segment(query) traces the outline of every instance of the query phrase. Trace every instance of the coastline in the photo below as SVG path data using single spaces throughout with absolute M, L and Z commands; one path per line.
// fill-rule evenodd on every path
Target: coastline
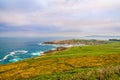
M 69 75 L 70 77 L 71 75 L 70 79 L 75 76 L 76 76 L 75 80 L 81 76 L 84 79 L 86 79 L 86 72 L 84 72 L 84 70 L 88 72 L 87 74 L 91 73 L 89 77 L 87 78 L 94 77 L 92 78 L 93 80 L 95 75 L 96 77 L 94 78 L 96 78 L 100 75 L 96 75 L 100 73 L 103 75 L 102 76 L 106 77 L 107 75 L 109 78 L 109 71 L 116 75 L 116 71 L 119 71 L 120 67 L 119 62 L 120 64 L 120 53 L 119 55 L 120 47 L 120 43 L 118 42 L 111 42 L 113 43 L 98 45 L 92 45 L 79 47 L 75 47 L 69 48 L 71 47 L 66 48 L 62 47 L 58 47 L 55 49 L 51 49 L 50 51 L 46 51 L 46 53 L 41 53 L 45 56 L 38 56 L 24 60 L 14 63 L 7 64 L 3 65 L 0 65 L 1 69 L 0 72 L 0 78 L 1 80 L 6 79 L 4 80 L 11 79 L 28 79 L 32 80 L 33 79 L 42 80 L 42 79 L 46 80 L 51 79 L 49 80 L 59 79 L 63 80 L 64 78 L 69 79 Z M 94 73 L 93 69 L 99 69 L 95 72 L 99 72 L 94 74 L 92 73 Z M 105 68 L 101 69 L 102 67 L 106 67 L 104 66 L 108 66 L 108 68 Z M 110 68 L 110 66 L 111 64 L 114 69 L 112 69 Z M 66 72 L 68 76 L 64 76 L 62 75 L 66 75 Z M 84 73 L 84 75 L 81 75 L 81 73 Z M 80 75 L 77 74 L 79 73 Z M 7 75 L 10 74 L 12 75 Z M 116 66 L 117 64 L 118 66 Z M 102 73 L 101 71 L 102 69 Z M 62 51 L 63 50 L 65 51 Z M 119 70 L 118 68 L 119 67 Z M 72 73 L 74 74 L 71 74 Z M 57 75 L 59 76 L 56 76 Z M 53 77 L 54 76 L 56 77 Z
M 15 50 L 11 52 L 8 52 L 10 53 L 6 55 L 0 60 L 2 65 L 3 64 L 4 64 L 17 62 L 23 60 L 30 58 L 32 58 L 48 54 L 52 54 L 60 51 L 65 50 L 72 47 L 81 46 L 97 45 L 101 44 L 105 44 L 109 42 L 110 41 L 96 40 L 92 40 L 94 39 L 90 40 L 76 39 L 72 39 L 68 40 L 58 40 L 50 42 L 44 42 L 37 44 L 39 45 L 41 45 L 39 46 L 46 48 L 44 47 L 50 46 L 47 48 L 50 48 L 45 50 L 45 51 L 40 49 L 37 51 L 30 52 L 27 50 L 22 49 L 24 50 Z M 27 54 L 31 56 L 32 57 L 22 58 L 18 56 L 17 58 L 16 55 L 20 55 L 21 56 L 22 55 L 23 57 L 25 53 L 25 56 Z M 5 63 L 7 62 L 4 63 L 5 60 L 7 60 L 8 57 L 12 57 L 14 58 L 7 61 L 9 62 Z M 2 62 L 3 60 L 3 63 Z
M 110 42 L 109 41 L 103 40 L 97 40 L 93 39 L 89 40 L 83 39 L 78 40 L 76 39 L 72 39 L 70 40 L 59 40 L 55 41 L 47 42 L 40 43 L 40 45 L 51 45 L 56 47 L 56 48 L 43 52 L 43 54 L 41 55 L 43 55 L 56 52 L 65 50 L 73 47 L 82 46 L 96 45 L 102 44 L 106 44 Z

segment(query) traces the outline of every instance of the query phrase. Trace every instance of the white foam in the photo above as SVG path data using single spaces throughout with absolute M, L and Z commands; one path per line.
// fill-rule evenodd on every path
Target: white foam
M 37 45 L 48 46 L 53 46 L 57 47 L 59 45 L 55 44 L 46 44 L 40 43 Z
M 7 59 L 9 56 L 12 56 L 17 53 L 21 53 L 24 54 L 28 52 L 29 51 L 23 50 L 19 50 L 11 52 L 7 55 L 5 56 L 4 57 L 4 58 L 0 60 L 0 62 Z
M 43 54 L 45 52 L 41 51 L 39 52 L 30 53 L 34 56 L 39 56 Z
M 56 48 L 52 48 L 51 50 L 56 50 Z
M 42 43 L 38 43 L 38 45 L 42 45 Z
M 21 58 L 16 58 L 9 60 L 9 62 L 16 62 L 22 60 Z
M 13 51 L 16 53 L 22 53 L 23 54 L 28 53 L 28 51 L 22 50 Z

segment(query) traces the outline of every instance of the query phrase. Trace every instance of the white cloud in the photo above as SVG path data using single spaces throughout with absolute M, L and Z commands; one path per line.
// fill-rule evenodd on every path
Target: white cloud
M 39 32 L 24 32 L 20 31 L 22 32 L 0 32 L 0 36 L 3 37 L 75 37 L 73 38 L 77 37 L 84 36 L 88 35 L 84 33 L 73 32 L 71 35 L 71 32 L 66 32 L 68 33 L 64 32 L 49 32 L 45 33 Z M 91 33 L 91 35 L 92 35 L 92 34 Z
M 0 12 L 0 22 L 3 23 L 7 24 L 8 25 L 12 25 L 21 26 L 31 23 L 29 21 L 29 17 L 27 17 L 24 13 L 14 12 L 8 11 L 4 11 L 6 12 Z
M 119 33 L 114 30 L 111 30 L 116 26 L 120 26 L 120 21 L 117 17 L 114 17 L 115 14 L 111 13 L 109 13 L 109 11 L 113 12 L 114 10 L 118 10 L 120 7 L 120 0 L 30 0 L 30 1 L 33 5 L 30 6 L 35 7 L 35 9 L 33 8 L 32 10 L 28 11 L 23 10 L 23 11 L 18 9 L 17 11 L 17 7 L 16 5 L 16 9 L 12 10 L 10 9 L 0 10 L 0 23 L 3 23 L 11 26 L 18 27 L 22 27 L 27 29 L 27 27 L 29 27 L 28 31 L 32 27 L 26 25 L 39 25 L 33 27 L 41 27 L 45 26 L 58 28 L 61 31 L 78 30 L 79 33 L 85 34 L 96 33 L 100 34 L 105 33 L 113 33 L 111 34 L 117 33 Z M 17 3 L 15 2 L 11 2 L 11 3 L 14 7 L 13 3 Z M 117 16 L 119 17 L 120 16 L 117 12 Z M 66 32 L 67 35 L 67 33 L 71 34 L 68 32 Z M 30 36 L 30 33 L 28 32 L 29 34 Z M 38 34 L 36 33 L 35 33 L 36 35 Z M 76 33 L 75 31 L 74 34 Z M 51 35 L 53 35 L 52 33 Z M 60 33 L 59 34 L 60 36 Z

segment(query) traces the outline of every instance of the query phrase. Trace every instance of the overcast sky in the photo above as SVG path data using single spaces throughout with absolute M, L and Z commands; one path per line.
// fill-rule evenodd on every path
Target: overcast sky
M 0 37 L 42 37 L 58 36 L 56 37 L 63 36 L 72 36 L 76 37 L 92 35 L 120 35 L 120 0 L 0 0 Z

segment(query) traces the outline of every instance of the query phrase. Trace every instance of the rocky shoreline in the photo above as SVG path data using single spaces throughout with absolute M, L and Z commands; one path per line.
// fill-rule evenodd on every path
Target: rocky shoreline
M 43 54 L 47 54 L 56 52 L 61 51 L 68 49 L 69 48 L 63 47 L 58 47 L 54 50 L 49 50 L 43 53 Z
M 77 44 L 78 46 L 78 44 L 91 45 L 101 44 L 105 44 L 109 42 L 110 41 L 101 40 L 97 40 L 93 39 L 89 40 L 79 39 L 81 40 L 77 39 L 79 40 L 75 39 L 71 39 L 73 40 L 62 40 L 58 41 L 60 40 L 56 41 L 49 42 L 45 42 L 42 44 L 66 44 L 71 45 L 69 44 L 73 45 Z
M 71 40 L 64 40 L 56 41 L 48 42 L 44 42 L 41 44 L 48 45 L 56 45 L 57 47 L 57 48 L 53 50 L 49 50 L 43 53 L 43 54 L 47 54 L 56 52 L 65 50 L 69 48 L 77 46 L 81 46 L 94 45 L 102 44 L 106 44 L 110 41 L 96 40 L 91 39 L 93 40 L 77 40 L 73 39 Z

